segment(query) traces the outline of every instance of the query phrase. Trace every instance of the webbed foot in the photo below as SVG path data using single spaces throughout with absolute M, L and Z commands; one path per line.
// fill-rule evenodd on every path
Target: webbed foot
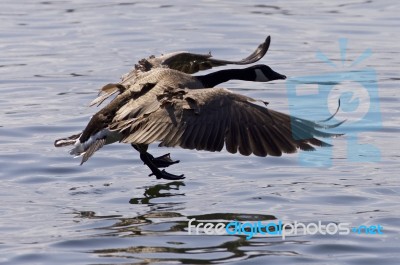
M 167 154 L 157 158 L 155 158 L 151 155 L 149 153 L 145 152 L 146 153 L 141 153 L 140 156 L 141 160 L 149 167 L 152 172 L 149 176 L 155 175 L 157 179 L 178 180 L 184 179 L 184 175 L 176 175 L 169 173 L 164 170 L 160 170 L 159 167 L 165 167 L 175 163 L 178 163 L 180 161 L 172 161 L 170 158 L 169 154 Z M 159 164 L 156 163 L 158 162 Z
M 157 158 L 152 157 L 152 161 L 154 165 L 158 168 L 164 168 L 169 166 L 180 162 L 179 160 L 173 161 L 170 156 L 170 153 L 163 155 L 159 157 L 155 157 Z

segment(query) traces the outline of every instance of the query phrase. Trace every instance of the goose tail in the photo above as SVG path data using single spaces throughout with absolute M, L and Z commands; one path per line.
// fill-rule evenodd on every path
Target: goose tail
M 82 133 L 76 134 L 69 137 L 56 140 L 54 144 L 56 147 L 60 147 L 73 145 L 73 147 L 69 153 L 76 157 L 82 157 L 81 165 L 89 159 L 95 152 L 101 148 L 106 144 L 112 143 L 120 140 L 120 136 L 118 133 L 112 132 L 107 129 L 104 129 L 89 137 L 90 138 L 83 142 L 80 140 Z
M 80 137 L 82 133 L 81 131 L 81 133 L 75 134 L 66 138 L 63 138 L 55 140 L 54 145 L 56 147 L 63 147 L 65 146 L 74 145 Z

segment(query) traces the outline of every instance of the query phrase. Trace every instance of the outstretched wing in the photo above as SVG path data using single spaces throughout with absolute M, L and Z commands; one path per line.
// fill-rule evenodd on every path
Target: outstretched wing
M 158 57 L 152 56 L 140 60 L 132 71 L 124 75 L 118 84 L 108 84 L 102 88 L 100 90 L 97 98 L 90 103 L 90 107 L 97 104 L 100 105 L 103 101 L 117 92 L 121 93 L 126 89 L 126 85 L 136 79 L 138 73 L 146 72 L 158 67 L 165 67 L 183 72 L 185 73 L 192 74 L 202 70 L 210 69 L 213 67 L 221 66 L 230 64 L 243 65 L 254 63 L 261 59 L 266 53 L 270 45 L 271 39 L 269 35 L 264 42 L 259 45 L 255 51 L 245 58 L 239 61 L 221 60 L 212 58 L 211 54 L 197 54 L 186 52 L 181 52 L 169 53 Z
M 221 151 L 225 145 L 227 151 L 231 153 L 239 153 L 246 156 L 252 154 L 259 156 L 279 156 L 283 153 L 294 153 L 297 149 L 308 150 L 314 150 L 313 146 L 330 146 L 315 137 L 333 137 L 341 135 L 322 132 L 321 129 L 331 128 L 340 125 L 341 123 L 331 126 L 324 126 L 314 122 L 287 115 L 256 104 L 255 100 L 220 88 L 211 88 L 198 90 L 178 90 L 167 92 L 157 97 L 159 107 L 151 113 L 148 112 L 144 115 L 133 117 L 129 120 L 115 122 L 114 128 L 124 134 L 122 142 L 148 144 L 160 140 L 160 146 L 180 146 L 187 149 L 214 151 Z M 138 109 L 133 112 L 138 113 Z
M 217 59 L 212 58 L 211 54 L 197 54 L 186 52 L 178 52 L 166 54 L 158 57 L 153 56 L 146 59 L 142 59 L 135 67 L 137 69 L 141 71 L 148 71 L 153 68 L 158 67 L 166 67 L 186 73 L 191 74 L 198 72 L 198 71 L 210 69 L 213 67 L 226 65 L 231 64 L 241 65 L 250 64 L 256 62 L 262 58 L 266 53 L 269 47 L 271 39 L 269 35 L 264 42 L 260 44 L 254 52 L 245 58 L 241 60 L 237 61 L 223 60 Z

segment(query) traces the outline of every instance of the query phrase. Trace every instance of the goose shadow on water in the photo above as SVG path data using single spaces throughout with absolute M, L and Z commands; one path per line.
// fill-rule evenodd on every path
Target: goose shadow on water
M 117 221 L 110 226 L 100 228 L 109 232 L 100 236 L 103 243 L 88 251 L 102 258 L 113 260 L 117 259 L 132 264 L 147 262 L 178 262 L 182 264 L 205 264 L 217 262 L 227 262 L 247 259 L 270 255 L 285 255 L 292 256 L 298 254 L 291 251 L 279 250 L 279 246 L 286 243 L 279 238 L 266 238 L 256 237 L 251 240 L 247 240 L 245 235 L 207 235 L 201 230 L 197 235 L 194 229 L 189 235 L 188 226 L 188 221 L 194 218 L 193 226 L 205 222 L 216 224 L 221 223 L 228 223 L 234 220 L 242 222 L 259 220 L 265 222 L 277 220 L 275 216 L 271 215 L 221 212 L 195 215 L 185 215 L 181 213 L 185 208 L 185 202 L 176 202 L 170 198 L 186 195 L 179 188 L 185 185 L 181 180 L 145 187 L 143 196 L 130 199 L 129 203 L 133 205 L 149 205 L 148 211 L 133 217 L 114 216 L 110 219 Z M 79 215 L 84 218 L 102 218 L 91 212 Z M 111 242 L 106 244 L 103 240 Z

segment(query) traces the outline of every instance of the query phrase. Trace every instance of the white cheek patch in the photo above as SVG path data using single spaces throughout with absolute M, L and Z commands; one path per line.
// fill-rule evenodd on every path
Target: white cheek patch
M 270 81 L 260 69 L 255 69 L 256 76 L 256 80 L 255 81 L 261 82 L 265 82 Z

